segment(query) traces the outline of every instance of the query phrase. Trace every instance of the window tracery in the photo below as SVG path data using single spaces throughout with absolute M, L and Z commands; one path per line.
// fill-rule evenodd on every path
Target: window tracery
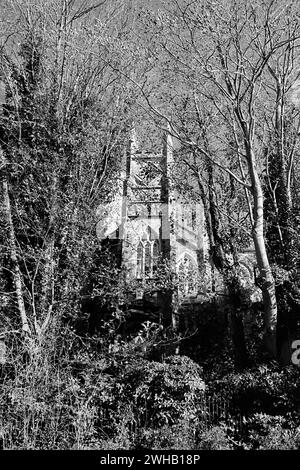
M 159 241 L 156 239 L 151 239 L 151 230 L 149 226 L 146 231 L 143 235 L 137 246 L 137 252 L 136 275 L 137 278 L 149 277 L 153 277 L 157 269 L 158 262 L 160 249 L 159 246 Z

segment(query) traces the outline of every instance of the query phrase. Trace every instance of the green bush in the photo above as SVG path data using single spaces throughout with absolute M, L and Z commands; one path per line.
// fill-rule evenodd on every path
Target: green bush
M 197 406 L 197 401 L 204 391 L 205 387 L 204 382 L 201 376 L 202 370 L 197 364 L 187 357 L 183 356 L 170 356 L 163 362 L 147 361 L 143 359 L 133 359 L 125 365 L 117 384 L 119 394 L 127 397 L 136 406 L 139 411 L 140 415 L 144 414 L 145 424 L 155 426 L 161 426 L 165 424 L 173 424 L 180 420 L 188 408 L 191 419 L 195 418 Z
M 213 392 L 229 399 L 234 407 L 238 408 L 243 414 L 248 415 L 255 413 L 265 413 L 277 415 L 289 412 L 293 413 L 298 411 L 298 407 L 300 395 L 300 370 L 292 366 L 288 367 L 282 368 L 275 364 L 267 364 L 239 373 L 229 374 L 220 380 L 215 381 L 210 384 L 210 388 Z
M 167 358 L 165 362 L 148 361 L 129 348 L 124 348 L 115 353 L 101 352 L 92 347 L 92 340 L 77 337 L 73 330 L 65 328 L 59 336 L 45 338 L 45 344 L 35 345 L 30 355 L 24 357 L 22 348 L 11 349 L 6 373 L 1 377 L 0 400 L 0 430 L 5 449 L 128 449 L 143 445 L 147 432 L 168 434 L 167 428 L 176 425 L 178 430 L 184 422 L 186 427 L 195 419 L 197 400 L 204 390 L 204 383 L 201 377 L 201 368 L 187 357 L 176 356 Z
M 234 449 L 234 446 L 228 435 L 228 428 L 224 425 L 217 425 L 219 426 L 214 426 L 210 429 L 209 429 L 202 433 L 199 437 L 199 442 L 197 448 L 203 450 L 230 450 Z
M 298 426 L 290 420 L 282 416 L 272 416 L 262 413 L 254 414 L 248 421 L 248 444 L 250 448 L 261 450 L 293 450 L 300 449 L 300 427 Z

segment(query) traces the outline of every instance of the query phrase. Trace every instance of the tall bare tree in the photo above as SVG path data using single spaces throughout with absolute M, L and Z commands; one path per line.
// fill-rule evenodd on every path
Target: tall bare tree
M 168 103 L 151 101 L 150 96 L 144 93 L 147 103 L 156 115 L 168 120 L 173 133 L 186 147 L 226 173 L 244 189 L 259 273 L 259 283 L 263 297 L 265 317 L 265 338 L 267 350 L 273 358 L 277 355 L 276 342 L 277 304 L 274 279 L 266 246 L 265 229 L 265 208 L 264 179 L 267 163 L 263 141 L 266 131 L 263 113 L 270 118 L 270 105 L 274 111 L 272 100 L 266 100 L 266 87 L 270 85 L 270 78 L 274 79 L 276 90 L 276 144 L 282 155 L 282 131 L 283 95 L 286 84 L 282 77 L 291 67 L 295 69 L 295 52 L 299 44 L 300 26 L 298 9 L 294 1 L 282 3 L 276 0 L 256 1 L 238 0 L 210 2 L 205 0 L 198 2 L 184 0 L 175 2 L 170 8 L 155 15 L 154 28 L 160 35 L 155 34 L 152 49 L 158 50 L 162 61 L 160 72 L 170 86 L 164 90 L 164 98 Z M 290 181 L 294 150 L 282 160 L 286 198 L 288 202 Z M 194 111 L 190 105 L 190 118 L 183 123 L 183 101 L 193 103 Z M 207 146 L 201 137 L 201 128 L 206 127 Z M 208 119 L 197 119 L 199 112 L 206 115 Z M 201 126 L 190 125 L 193 117 Z

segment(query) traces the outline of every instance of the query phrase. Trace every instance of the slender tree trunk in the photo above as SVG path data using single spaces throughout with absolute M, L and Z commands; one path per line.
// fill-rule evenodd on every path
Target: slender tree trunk
M 271 269 L 266 249 L 264 234 L 264 198 L 261 183 L 256 169 L 254 152 L 249 149 L 249 167 L 252 184 L 252 189 L 254 204 L 253 216 L 254 222 L 252 232 L 260 280 L 260 286 L 262 290 L 264 309 L 265 340 L 266 350 L 273 359 L 277 357 L 276 335 L 277 315 L 277 305 L 275 289 L 275 281 Z
M 3 190 L 3 197 L 4 209 L 6 217 L 8 228 L 8 237 L 9 243 L 10 257 L 12 264 L 12 269 L 16 295 L 17 303 L 22 325 L 22 331 L 27 335 L 31 335 L 31 330 L 28 322 L 23 295 L 22 281 L 21 274 L 18 261 L 17 251 L 17 247 L 13 222 L 12 217 L 10 199 L 7 180 L 5 175 L 3 178 L 2 184 Z M 0 149 L 1 162 L 4 168 L 5 164 L 5 160 L 1 150 Z

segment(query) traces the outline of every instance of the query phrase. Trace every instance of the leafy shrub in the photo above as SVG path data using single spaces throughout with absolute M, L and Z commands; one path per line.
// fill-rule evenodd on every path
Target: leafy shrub
M 292 366 L 288 367 L 282 368 L 275 364 L 268 364 L 236 374 L 229 374 L 222 379 L 212 383 L 210 387 L 214 392 L 230 399 L 233 406 L 237 407 L 244 414 L 248 415 L 261 412 L 271 414 L 278 414 L 298 411 L 300 396 L 300 370 Z
M 155 450 L 189 450 L 195 448 L 195 432 L 194 434 L 195 427 L 191 423 L 189 414 L 187 409 L 186 414 L 182 416 L 177 423 L 172 425 L 166 424 L 156 428 L 143 428 L 138 438 L 137 447 L 148 448 Z
M 251 448 L 262 450 L 294 450 L 300 448 L 300 427 L 295 425 L 289 420 L 282 416 L 272 416 L 262 413 L 254 414 L 248 421 L 248 442 Z
M 1 377 L 0 400 L 0 429 L 5 449 L 101 449 L 116 448 L 128 449 L 143 445 L 146 431 L 176 425 L 185 421 L 187 427 L 195 414 L 197 398 L 203 391 L 204 383 L 201 377 L 201 368 L 187 357 L 168 357 L 164 363 L 148 361 L 141 356 L 135 354 L 135 350 L 129 347 L 120 348 L 117 352 L 99 351 L 92 344 L 94 340 L 77 337 L 73 330 L 65 328 L 58 337 L 55 331 L 53 339 L 46 337 L 44 343 L 35 346 L 30 355 L 24 360 L 22 347 L 11 350 L 9 359 L 10 371 Z M 161 433 L 168 433 L 165 428 Z
M 197 399 L 203 392 L 205 388 L 204 382 L 201 376 L 202 370 L 197 364 L 187 357 L 183 356 L 170 356 L 162 363 L 140 359 L 133 359 L 126 364 L 117 385 L 119 388 L 119 395 L 126 396 L 139 409 L 139 414 L 144 416 L 145 423 L 160 427 L 164 424 L 173 424 L 181 418 L 188 407 L 191 420 L 195 416 L 196 410 Z
M 219 426 L 214 426 L 210 429 L 206 430 L 205 432 L 201 434 L 197 448 L 204 450 L 232 450 L 234 447 L 228 435 L 227 429 L 225 425 L 217 425 Z

